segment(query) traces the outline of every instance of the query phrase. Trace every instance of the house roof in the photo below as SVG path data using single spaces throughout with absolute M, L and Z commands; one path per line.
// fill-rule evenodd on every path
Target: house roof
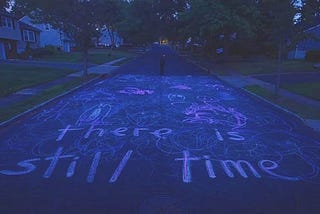
M 20 25 L 20 27 L 31 30 L 38 32 L 41 32 L 41 30 L 26 23 L 21 21 L 19 21 Z

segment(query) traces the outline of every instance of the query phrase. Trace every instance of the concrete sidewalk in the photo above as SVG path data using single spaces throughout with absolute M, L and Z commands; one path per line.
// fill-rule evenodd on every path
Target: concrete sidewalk
M 126 57 L 123 57 L 118 59 L 101 65 L 90 67 L 88 70 L 88 74 L 95 74 L 100 75 L 109 74 L 119 67 L 120 66 L 116 66 L 112 65 L 114 64 L 121 61 L 126 59 Z M 69 75 L 71 77 L 81 77 L 83 74 L 83 69 L 82 71 L 76 72 Z
M 30 88 L 26 88 L 9 95 L 5 97 L 0 97 L 0 107 L 6 108 L 35 96 L 41 93 L 47 89 L 56 85 L 63 84 L 71 81 L 82 76 L 84 71 L 78 71 L 67 76 L 59 79 L 54 80 L 50 82 L 44 83 Z M 104 64 L 103 65 L 93 66 L 88 69 L 88 74 L 94 74 L 98 75 L 109 74 L 120 66 L 114 66 L 112 65 L 127 58 L 121 58 Z M 27 64 L 38 65 L 39 62 L 31 62 L 27 61 L 20 60 L 18 61 L 14 60 L 10 60 L 8 64 L 14 64 L 14 62 L 21 64 Z M 74 66 L 77 64 L 69 63 L 58 63 L 56 64 L 60 69 L 61 67 L 65 68 Z M 55 65 L 47 62 L 40 62 L 42 66 L 48 65 L 50 67 Z M 78 64 L 76 68 L 80 68 Z

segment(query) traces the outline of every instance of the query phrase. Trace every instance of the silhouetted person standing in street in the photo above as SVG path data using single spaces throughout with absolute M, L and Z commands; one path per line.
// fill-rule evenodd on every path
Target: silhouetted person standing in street
M 160 75 L 163 76 L 164 74 L 165 60 L 165 55 L 163 55 L 165 54 L 161 55 L 160 60 Z

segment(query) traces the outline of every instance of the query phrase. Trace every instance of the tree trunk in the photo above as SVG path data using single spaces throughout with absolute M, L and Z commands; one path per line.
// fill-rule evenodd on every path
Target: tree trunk
M 83 75 L 84 79 L 86 79 L 88 75 L 88 49 L 86 46 L 84 49 L 83 55 L 84 53 L 83 58 Z
M 281 79 L 282 65 L 282 45 L 280 41 L 278 49 L 278 60 L 277 71 L 275 87 L 275 97 L 277 98 L 279 97 L 280 83 Z
M 110 38 L 111 46 L 111 52 L 112 54 L 115 44 L 115 38 L 113 30 L 114 28 L 110 26 L 107 28 L 107 30 Z

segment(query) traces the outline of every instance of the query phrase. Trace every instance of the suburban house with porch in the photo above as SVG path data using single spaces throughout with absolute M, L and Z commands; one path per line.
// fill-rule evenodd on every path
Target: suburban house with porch
M 20 19 L 21 23 L 22 22 L 32 26 L 40 30 L 41 30 L 40 37 L 40 47 L 51 46 L 53 46 L 64 52 L 70 52 L 71 48 L 75 46 L 75 44 L 71 38 L 67 36 L 64 32 L 58 29 L 53 28 L 50 24 L 44 23 L 34 23 L 32 19 L 28 16 L 25 16 Z
M 30 48 L 38 48 L 40 44 L 40 34 L 41 30 L 20 21 L 15 17 L 11 14 L 5 11 L 0 11 L 0 20 L 1 18 L 0 27 L 0 59 L 16 58 L 18 53 L 25 51 L 28 46 L 28 44 Z
M 290 51 L 288 57 L 290 59 L 305 59 L 306 55 L 308 51 L 320 51 L 320 28 L 320 24 L 315 26 L 314 26 L 304 31 L 306 32 L 304 33 L 311 34 L 313 38 L 314 37 L 318 38 L 319 40 L 316 40 L 312 38 L 303 40 L 297 44 L 295 50 Z
M 119 46 L 123 45 L 123 38 L 116 32 L 109 31 L 108 29 L 104 28 L 105 29 L 101 29 L 100 33 L 101 33 L 100 37 L 97 39 L 96 44 L 97 47 L 109 47 L 114 43 L 115 48 L 116 47 L 121 47 Z

